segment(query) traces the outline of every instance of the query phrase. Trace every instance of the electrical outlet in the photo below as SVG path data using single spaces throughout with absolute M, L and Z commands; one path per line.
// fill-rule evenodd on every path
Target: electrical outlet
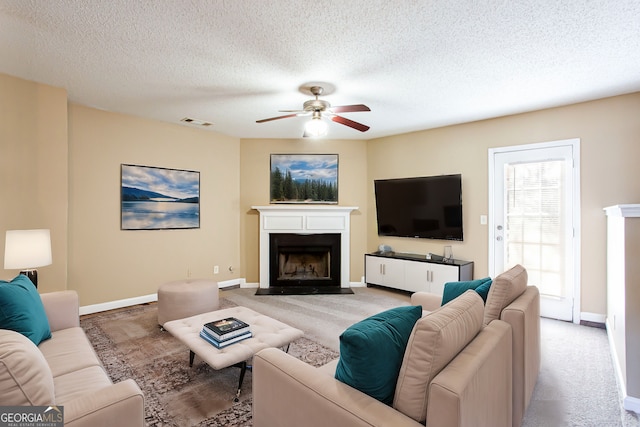
M 215 265 L 213 270 L 214 274 L 219 274 L 219 266 Z
M 480 224 L 483 225 L 487 225 L 487 215 L 481 215 L 480 218 Z

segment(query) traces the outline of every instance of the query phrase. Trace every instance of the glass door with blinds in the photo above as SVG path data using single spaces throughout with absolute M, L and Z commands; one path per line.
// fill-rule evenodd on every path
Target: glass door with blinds
M 577 272 L 575 211 L 577 211 L 574 161 L 575 149 L 574 144 L 560 145 L 537 145 L 490 151 L 492 200 L 493 210 L 490 216 L 490 269 L 493 277 L 519 263 L 527 269 L 530 284 L 538 286 L 541 294 L 541 316 L 573 321 Z

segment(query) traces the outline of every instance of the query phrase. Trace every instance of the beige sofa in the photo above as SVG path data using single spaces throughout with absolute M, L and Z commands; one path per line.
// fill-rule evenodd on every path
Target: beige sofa
M 540 334 L 540 296 L 538 288 L 534 286 L 528 286 L 528 277 L 526 269 L 519 264 L 495 278 L 488 294 L 485 308 L 484 321 L 485 325 L 498 318 L 509 324 L 512 330 L 513 346 L 512 352 L 513 356 L 513 404 L 513 427 L 519 427 L 532 396 L 539 372 L 541 359 Z M 411 303 L 415 305 L 422 305 L 423 309 L 431 311 L 439 308 L 441 297 L 424 292 L 417 292 L 412 295 Z
M 0 330 L 0 397 L 2 405 L 63 406 L 65 426 L 144 426 L 144 401 L 142 391 L 131 378 L 113 385 L 79 324 L 79 304 L 77 294 L 71 290 L 41 294 L 41 297 L 53 336 L 37 346 L 22 334 L 7 330 Z
M 404 354 L 392 406 L 387 405 L 335 379 L 336 360 L 320 368 L 315 368 L 277 349 L 267 349 L 255 354 L 253 361 L 253 427 L 344 426 L 360 426 L 419 427 L 426 422 L 427 426 L 479 426 L 506 427 L 512 424 L 512 337 L 510 325 L 498 319 L 483 327 L 484 305 L 482 299 L 475 291 L 469 290 L 461 296 L 419 319 L 414 326 Z
M 495 278 L 488 295 L 486 307 L 472 290 L 441 308 L 441 296 L 424 293 L 413 293 L 412 304 L 422 306 L 428 313 L 416 323 L 406 351 L 393 405 L 388 406 L 334 379 L 336 361 L 319 368 L 314 368 L 276 349 L 265 350 L 255 355 L 253 380 L 254 400 L 254 427 L 279 426 L 419 426 L 425 424 L 421 417 L 414 417 L 416 405 L 426 412 L 426 426 L 519 426 L 531 398 L 540 368 L 539 292 L 535 286 L 527 286 L 527 271 L 519 265 Z M 426 394 L 402 390 L 401 381 L 406 381 L 408 371 L 414 384 L 421 381 Z M 456 319 L 445 314 L 452 308 L 474 311 L 474 316 Z M 477 326 L 477 333 L 466 343 L 456 342 L 456 335 L 472 336 Z M 411 351 L 417 341 L 422 341 L 421 352 Z M 416 332 L 430 324 L 430 335 Z M 450 356 L 450 360 L 435 365 L 430 362 Z M 420 360 L 418 364 L 409 365 L 411 357 Z M 433 376 L 425 376 L 424 372 L 432 372 Z M 461 347 L 456 355 L 455 347 Z

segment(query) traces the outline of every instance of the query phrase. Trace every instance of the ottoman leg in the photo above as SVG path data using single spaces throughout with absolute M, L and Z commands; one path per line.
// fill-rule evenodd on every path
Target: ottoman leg
M 195 354 L 194 352 L 190 350 L 189 362 L 189 366 L 192 367 L 193 365 Z
M 240 374 L 237 392 L 236 393 L 236 397 L 234 398 L 234 402 L 238 402 L 241 393 L 241 389 L 245 374 L 246 374 L 247 369 L 251 369 L 251 367 L 247 365 L 247 361 L 243 361 L 233 366 L 239 367 L 241 369 Z

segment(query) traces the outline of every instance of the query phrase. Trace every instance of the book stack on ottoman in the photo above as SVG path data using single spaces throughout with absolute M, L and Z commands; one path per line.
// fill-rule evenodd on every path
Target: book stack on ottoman
M 200 337 L 206 340 L 217 348 L 222 348 L 251 337 L 252 335 L 250 328 L 248 324 L 234 317 L 226 318 L 206 323 L 200 332 Z

